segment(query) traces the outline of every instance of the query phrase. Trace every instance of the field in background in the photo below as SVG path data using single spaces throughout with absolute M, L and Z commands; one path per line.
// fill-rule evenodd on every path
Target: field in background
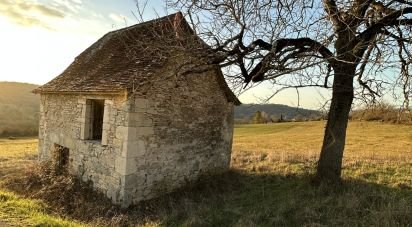
M 0 82 L 0 137 L 6 138 L 10 136 L 32 136 L 37 135 L 38 129 L 39 115 L 40 97 L 31 92 L 40 85 L 14 82 Z
M 126 225 L 138 223 L 148 226 L 173 226 L 177 225 L 190 226 L 374 226 L 412 226 L 412 126 L 379 123 L 375 122 L 350 122 L 344 161 L 344 183 L 339 186 L 324 185 L 317 187 L 311 186 L 311 178 L 315 170 L 317 158 L 319 154 L 325 122 L 297 122 L 289 123 L 254 125 L 236 125 L 233 147 L 232 170 L 228 173 L 203 180 L 177 192 L 132 208 L 127 211 L 114 211 L 109 206 L 105 212 L 76 215 L 66 214 L 53 205 L 30 198 L 24 198 L 9 193 L 10 189 L 4 182 L 11 180 L 29 168 L 36 158 L 37 141 L 32 139 L 18 140 L 0 140 L 0 219 L 20 225 L 25 224 L 72 223 L 77 224 L 81 222 L 93 225 Z M 60 220 L 57 216 L 63 216 L 76 222 Z M 93 201 L 88 201 L 88 206 L 93 206 Z M 90 218 L 98 219 L 98 222 L 90 221 Z
M 266 155 L 275 160 L 317 160 L 322 143 L 325 122 L 297 122 L 273 124 L 247 125 L 236 125 L 233 147 L 235 156 L 247 154 Z M 348 129 L 347 142 L 345 148 L 344 159 L 347 164 L 353 161 L 399 161 L 412 160 L 412 125 L 405 125 L 387 124 L 376 122 L 351 122 Z

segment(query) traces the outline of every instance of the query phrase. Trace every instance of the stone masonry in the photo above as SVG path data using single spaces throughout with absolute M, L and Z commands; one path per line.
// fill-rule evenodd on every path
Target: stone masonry
M 159 80 L 144 94 L 137 92 L 130 94 L 85 94 L 79 95 L 57 94 L 41 94 L 41 113 L 39 142 L 40 160 L 49 160 L 55 144 L 70 148 L 70 171 L 85 181 L 93 182 L 94 187 L 105 193 L 115 203 L 126 207 L 131 204 L 158 196 L 176 189 L 204 174 L 220 172 L 229 169 L 233 128 L 233 103 L 228 102 L 213 74 L 187 76 L 184 80 L 165 83 Z M 86 114 L 88 107 L 87 100 L 105 99 L 102 141 L 85 140 Z M 185 81 L 186 85 L 180 86 Z
M 169 34 L 169 40 L 175 36 L 176 42 L 172 45 L 187 45 L 182 40 L 186 35 L 193 36 L 189 26 L 179 12 L 165 17 L 109 33 L 103 37 L 77 57 L 73 63 L 59 76 L 34 91 L 41 95 L 39 138 L 39 160 L 49 160 L 56 158 L 55 153 L 61 151 L 59 162 L 73 174 L 87 182 L 92 182 L 94 188 L 102 192 L 115 203 L 124 207 L 171 192 L 197 179 L 202 175 L 218 173 L 229 169 L 233 134 L 233 117 L 234 105 L 241 104 L 228 87 L 221 72 L 217 67 L 202 73 L 186 74 L 177 72 L 177 66 L 189 59 L 196 59 L 190 51 L 180 48 L 174 57 L 169 53 L 162 55 L 167 57 L 154 58 L 141 44 L 145 42 L 163 42 L 163 34 Z M 208 48 L 195 37 L 195 45 L 201 45 L 196 49 Z M 159 28 L 162 35 L 150 33 Z M 127 45 L 138 48 L 131 52 Z M 125 57 L 129 52 L 134 55 Z

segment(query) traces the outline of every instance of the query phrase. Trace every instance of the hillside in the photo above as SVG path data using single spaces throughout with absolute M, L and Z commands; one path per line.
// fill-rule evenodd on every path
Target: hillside
M 262 111 L 266 113 L 270 116 L 274 115 L 280 117 L 281 114 L 285 119 L 292 119 L 298 116 L 309 118 L 318 117 L 322 114 L 319 111 L 292 107 L 286 105 L 276 104 L 243 104 L 235 108 L 235 119 L 239 119 L 248 118 L 258 111 Z
M 11 82 L 0 82 L 0 136 L 25 136 L 37 134 L 38 128 L 39 98 L 40 97 L 30 92 L 38 86 L 38 85 L 23 83 Z

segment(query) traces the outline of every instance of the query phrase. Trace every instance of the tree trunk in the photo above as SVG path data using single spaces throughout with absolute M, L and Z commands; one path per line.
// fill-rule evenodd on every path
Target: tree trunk
M 318 162 L 316 178 L 317 182 L 340 182 L 341 178 L 341 171 L 343 155 L 345 145 L 346 133 L 349 115 L 354 95 L 353 82 L 356 66 L 350 64 L 340 63 L 334 70 L 335 74 L 334 78 L 332 100 L 328 116 L 320 158 Z

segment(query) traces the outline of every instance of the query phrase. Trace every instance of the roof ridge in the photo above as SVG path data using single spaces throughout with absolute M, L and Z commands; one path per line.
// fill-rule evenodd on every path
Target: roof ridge
M 166 21 L 166 19 L 169 19 L 169 21 L 172 21 L 175 17 L 179 15 L 183 17 L 181 12 L 179 10 L 178 12 L 168 15 L 161 17 L 156 18 L 146 21 L 129 26 L 115 30 L 111 31 L 105 34 L 107 35 L 111 33 L 116 33 L 120 32 L 125 31 L 143 26 L 159 22 Z

